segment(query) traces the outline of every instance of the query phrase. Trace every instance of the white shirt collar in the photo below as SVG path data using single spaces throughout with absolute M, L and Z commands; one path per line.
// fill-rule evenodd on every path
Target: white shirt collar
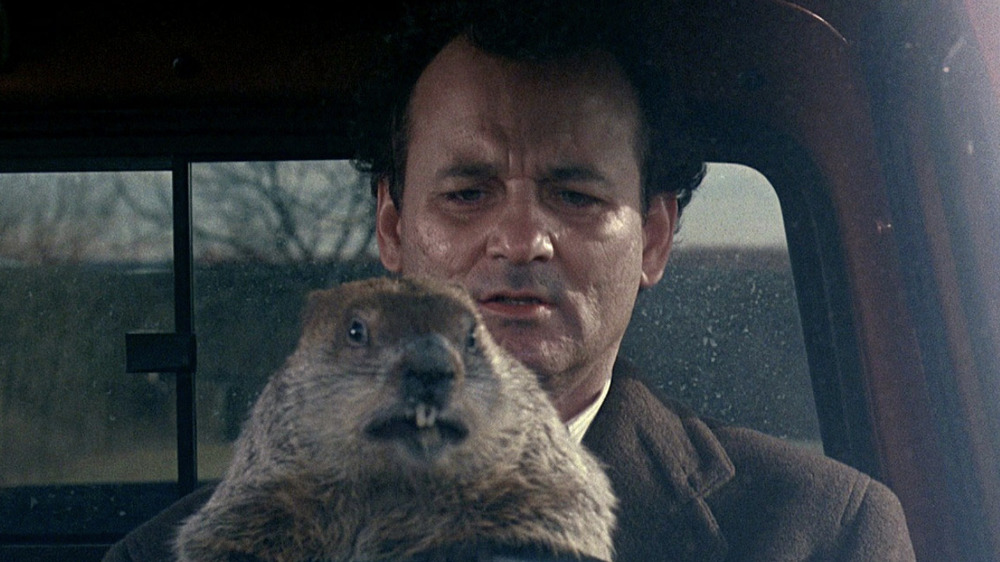
M 571 419 L 565 423 L 572 439 L 577 443 L 581 443 L 585 434 L 603 403 L 608 393 L 612 377 L 608 377 L 598 397 L 588 406 L 582 411 Z

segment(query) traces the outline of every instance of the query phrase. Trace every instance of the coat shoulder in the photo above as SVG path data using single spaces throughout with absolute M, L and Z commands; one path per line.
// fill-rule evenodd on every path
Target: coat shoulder
M 617 366 L 608 397 L 584 440 L 606 464 L 621 501 L 620 526 L 617 545 L 621 560 L 736 560 L 745 561 L 800 560 L 866 560 L 911 561 L 914 557 L 902 509 L 895 495 L 887 487 L 864 474 L 811 449 L 746 428 L 730 426 L 700 417 L 696 412 L 661 393 L 645 379 Z M 678 545 L 669 556 L 659 556 L 646 547 L 651 543 Z
M 707 499 L 721 526 L 729 530 L 730 545 L 754 545 L 758 553 L 768 551 L 770 545 L 754 544 L 762 528 L 770 530 L 773 547 L 782 551 L 769 554 L 784 559 L 789 556 L 835 560 L 914 560 L 902 506 L 888 487 L 860 471 L 825 456 L 820 452 L 745 428 L 722 426 L 714 426 L 713 431 L 735 467 L 734 479 Z M 774 541 L 775 535 L 785 540 Z

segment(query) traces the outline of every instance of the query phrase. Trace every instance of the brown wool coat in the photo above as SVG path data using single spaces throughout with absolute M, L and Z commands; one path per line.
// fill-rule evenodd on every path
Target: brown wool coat
M 619 561 L 894 561 L 915 560 L 901 506 L 891 490 L 852 468 L 752 430 L 709 424 L 682 406 L 660 398 L 618 364 L 607 399 L 583 441 L 605 464 L 620 502 L 619 531 L 615 541 Z
M 911 561 L 914 557 L 900 503 L 887 487 L 844 465 L 751 430 L 710 424 L 679 405 L 659 397 L 617 365 L 608 397 L 583 441 L 605 464 L 621 504 L 616 544 L 618 561 L 710 562 L 715 561 Z M 108 562 L 170 561 L 169 541 L 181 520 L 195 512 L 212 494 L 209 487 L 188 496 L 117 543 L 104 559 Z

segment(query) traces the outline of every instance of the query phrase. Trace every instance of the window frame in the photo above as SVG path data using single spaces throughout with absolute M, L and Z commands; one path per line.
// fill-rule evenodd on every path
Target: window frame
M 781 204 L 815 400 L 825 452 L 830 456 L 877 476 L 878 465 L 864 393 L 863 376 L 835 215 L 822 175 L 800 145 L 770 129 L 702 108 L 715 135 L 707 160 L 747 165 L 761 172 L 773 186 Z M 172 150 L 183 139 L 159 137 L 156 148 L 171 156 L 149 156 L 150 145 L 141 138 L 88 139 L 78 143 L 32 141 L 0 160 L 0 172 L 18 172 L 154 170 L 172 172 L 174 248 L 175 335 L 195 338 L 193 320 L 193 267 L 191 209 L 191 164 L 205 162 L 261 160 L 299 160 L 344 158 L 345 151 L 327 149 L 340 143 L 324 132 L 318 149 L 315 135 L 267 137 L 276 144 L 266 150 L 261 149 L 262 139 L 251 136 L 241 138 L 203 134 L 183 138 L 186 152 Z M 178 480 L 174 486 L 151 484 L 119 485 L 116 493 L 132 498 L 149 497 L 155 506 L 198 488 L 195 406 L 195 366 L 192 358 L 189 369 L 177 369 L 178 459 Z M 42 536 L 0 535 L 0 552 L 42 552 L 52 544 L 77 545 L 93 543 L 92 553 L 96 559 L 118 536 L 54 533 Z M 51 154 L 44 160 L 27 154 Z M 0 140 L 0 154 L 6 143 Z
M 878 453 L 876 449 L 851 298 L 845 258 L 834 206 L 829 194 L 829 184 L 806 150 L 793 139 L 760 123 L 754 123 L 711 106 L 697 109 L 713 136 L 706 159 L 711 161 L 730 162 L 749 166 L 764 175 L 774 188 L 781 207 L 816 407 L 825 454 L 877 478 L 881 476 Z

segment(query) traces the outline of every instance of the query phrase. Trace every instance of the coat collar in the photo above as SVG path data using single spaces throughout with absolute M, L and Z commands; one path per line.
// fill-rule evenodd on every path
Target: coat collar
M 727 544 L 705 499 L 734 476 L 733 464 L 710 428 L 688 409 L 654 393 L 631 374 L 628 366 L 618 361 L 607 398 L 584 439 L 584 444 L 604 462 L 620 502 L 618 531 L 616 536 L 617 560 L 723 560 Z

